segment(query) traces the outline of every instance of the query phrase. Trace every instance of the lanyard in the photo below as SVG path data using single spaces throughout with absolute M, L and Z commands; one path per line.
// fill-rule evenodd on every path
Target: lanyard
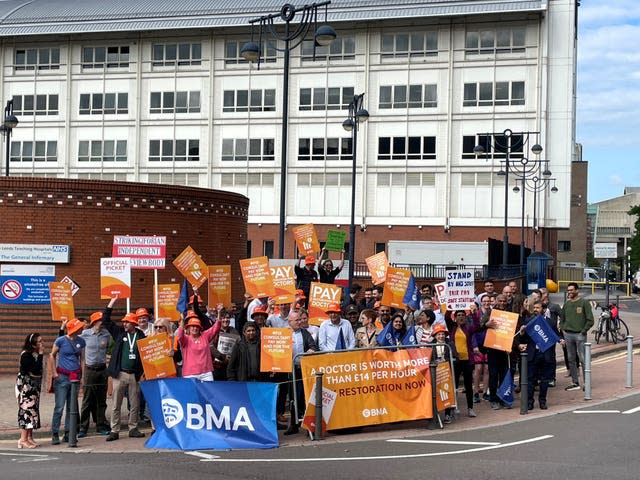
M 127 333 L 128 343 L 129 341 L 129 347 L 130 353 L 133 353 L 134 348 L 137 335 L 137 332 L 136 332 L 133 337 L 133 341 L 131 338 L 129 333 Z

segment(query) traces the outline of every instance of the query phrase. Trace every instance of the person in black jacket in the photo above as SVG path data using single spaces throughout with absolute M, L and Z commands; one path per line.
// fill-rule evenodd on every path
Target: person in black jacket
M 128 391 L 129 405 L 129 437 L 140 438 L 146 435 L 137 429 L 139 410 L 139 381 L 143 374 L 143 369 L 136 341 L 145 338 L 144 333 L 137 328 L 138 324 L 136 313 L 127 313 L 122 320 L 122 326 L 116 326 L 111 317 L 113 306 L 118 298 L 116 295 L 109 303 L 103 313 L 103 325 L 113 338 L 114 344 L 110 361 L 106 373 L 113 378 L 113 402 L 110 427 L 111 431 L 105 441 L 113 441 L 119 439 L 121 410 L 122 403 L 126 392 Z
M 255 323 L 251 321 L 246 323 L 243 328 L 243 338 L 234 345 L 227 368 L 227 380 L 232 381 L 243 381 L 245 382 L 266 380 L 265 376 L 260 373 L 260 336 L 259 329 Z

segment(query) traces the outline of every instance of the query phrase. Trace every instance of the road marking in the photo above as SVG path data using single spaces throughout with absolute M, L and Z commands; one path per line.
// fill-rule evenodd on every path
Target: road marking
M 629 410 L 623 411 L 622 414 L 632 414 L 640 411 L 640 406 Z
M 212 460 L 220 458 L 219 456 L 214 455 L 201 452 L 197 451 L 190 451 L 188 452 L 184 452 L 185 454 L 197 457 L 208 460 Z
M 573 413 L 580 414 L 613 414 L 611 413 L 617 414 L 622 413 L 618 410 L 574 410 Z
M 276 458 L 259 459 L 253 458 L 236 458 L 202 459 L 201 461 L 205 462 L 210 461 L 214 462 L 237 463 L 280 463 L 289 462 L 293 463 L 310 462 L 341 461 L 383 460 L 396 459 L 419 458 L 453 455 L 484 451 L 505 448 L 545 440 L 553 437 L 553 435 L 545 435 L 503 444 L 484 446 L 464 450 L 460 450 L 441 452 L 436 452 L 416 454 L 409 454 L 377 456 L 339 457 L 315 458 L 284 458 L 280 459 Z
M 33 454 L 17 453 L 13 453 L 9 452 L 9 453 L 0 452 L 0 456 L 19 457 L 19 458 L 15 460 L 17 464 L 18 463 L 25 463 L 45 461 L 52 460 L 58 460 L 57 457 L 50 456 L 47 454 Z
M 419 443 L 426 444 L 459 445 L 486 445 L 490 446 L 499 445 L 501 444 L 498 442 L 467 442 L 463 441 L 429 440 L 407 439 L 388 439 L 387 442 L 400 443 Z

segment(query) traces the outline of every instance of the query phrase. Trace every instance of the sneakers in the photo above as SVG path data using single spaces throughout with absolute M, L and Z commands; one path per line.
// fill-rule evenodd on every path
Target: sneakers
M 490 406 L 493 410 L 498 410 L 502 408 L 502 406 L 497 402 L 492 402 L 491 401 Z
M 87 436 L 87 432 L 85 431 L 79 431 L 77 434 L 77 438 L 85 438 Z
M 539 405 L 541 410 L 547 410 L 548 408 L 546 401 L 539 401 Z
M 473 403 L 479 403 L 481 402 L 479 393 L 475 393 L 473 397 Z
M 119 439 L 119 433 L 117 432 L 110 432 L 107 437 L 106 440 L 108 442 L 114 441 Z
M 60 443 L 60 439 L 58 433 L 53 433 L 52 436 L 51 445 L 59 445 Z
M 572 383 L 565 387 L 565 391 L 572 391 L 579 390 L 580 388 L 579 384 L 575 383 Z
M 133 428 L 133 429 L 129 431 L 129 437 L 134 438 L 141 438 L 145 437 L 145 434 L 144 433 L 139 431 L 137 428 Z
M 451 415 L 446 414 L 444 418 L 444 424 L 450 424 L 452 423 L 452 419 Z
M 110 431 L 111 430 L 105 429 L 103 430 L 99 430 L 97 431 L 98 435 L 105 436 L 109 435 Z
M 490 401 L 490 395 L 488 393 L 484 393 L 482 398 L 486 401 Z
M 468 417 L 475 418 L 477 415 L 474 409 L 473 408 L 469 408 L 468 411 Z
M 551 388 L 556 387 L 556 381 L 555 379 L 553 380 L 548 381 L 548 387 Z

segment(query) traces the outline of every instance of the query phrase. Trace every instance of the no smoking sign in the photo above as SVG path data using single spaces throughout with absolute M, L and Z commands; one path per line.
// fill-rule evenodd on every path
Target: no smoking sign
M 2 285 L 2 294 L 6 299 L 10 300 L 14 300 L 20 297 L 22 292 L 22 288 L 21 284 L 17 281 L 12 279 L 5 281 Z

